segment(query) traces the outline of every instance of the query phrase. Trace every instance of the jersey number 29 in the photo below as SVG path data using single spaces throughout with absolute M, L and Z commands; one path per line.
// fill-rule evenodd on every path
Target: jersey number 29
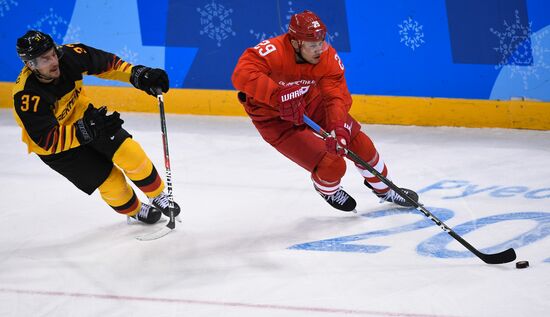
M 276 50 L 276 49 L 275 45 L 271 44 L 269 40 L 264 40 L 254 47 L 254 49 L 257 49 L 259 54 L 262 56 L 265 56 L 272 52 Z

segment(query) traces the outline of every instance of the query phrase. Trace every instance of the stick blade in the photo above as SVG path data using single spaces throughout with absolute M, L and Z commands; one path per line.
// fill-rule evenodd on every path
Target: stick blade
M 154 232 L 153 232 L 139 236 L 136 237 L 137 240 L 142 241 L 150 241 L 158 239 L 168 234 L 174 230 L 174 228 L 171 228 L 167 226 L 164 226 L 163 228 Z
M 490 264 L 499 264 L 508 263 L 514 261 L 516 258 L 516 254 L 514 248 L 510 248 L 506 250 L 499 253 L 493 254 L 482 254 L 484 253 L 477 254 L 485 263 Z

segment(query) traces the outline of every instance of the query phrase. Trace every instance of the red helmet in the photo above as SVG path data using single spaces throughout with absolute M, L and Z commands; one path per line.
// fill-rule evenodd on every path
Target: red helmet
M 325 24 L 321 20 L 316 14 L 309 10 L 305 10 L 305 11 L 295 14 L 291 17 L 288 29 L 288 33 L 291 37 L 293 39 L 301 41 L 324 41 L 327 31 Z

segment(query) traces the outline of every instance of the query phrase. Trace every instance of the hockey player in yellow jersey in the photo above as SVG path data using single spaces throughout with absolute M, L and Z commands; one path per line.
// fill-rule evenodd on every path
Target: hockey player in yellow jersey
M 163 213 L 168 216 L 168 197 L 164 192 L 164 184 L 153 164 L 142 148 L 122 126 L 123 122 L 118 112 L 108 113 L 106 106 L 96 108 L 85 94 L 82 83 L 83 75 L 92 75 L 102 78 L 131 83 L 135 87 L 153 95 L 156 87 L 167 93 L 169 86 L 168 76 L 164 70 L 140 65 L 131 65 L 113 54 L 82 44 L 70 44 L 58 46 L 49 35 L 35 30 L 30 30 L 17 40 L 17 52 L 24 64 L 13 90 L 14 116 L 22 130 L 22 140 L 28 145 L 28 151 L 36 153 L 43 162 L 73 183 L 78 188 L 90 195 L 98 188 L 103 200 L 117 212 L 149 224 L 156 223 Z M 142 203 L 126 180 L 125 175 L 149 198 L 149 202 Z M 175 203 L 174 216 L 180 213 L 180 207 Z

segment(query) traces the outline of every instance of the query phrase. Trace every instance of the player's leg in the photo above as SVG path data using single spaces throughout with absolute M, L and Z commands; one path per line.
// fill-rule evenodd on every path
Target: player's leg
M 151 204 L 162 211 L 164 215 L 169 215 L 169 201 L 168 196 L 164 191 L 165 185 L 153 164 L 138 142 L 127 136 L 113 154 L 112 161 L 123 170 L 125 175 L 149 198 Z M 174 202 L 174 216 L 179 215 L 180 211 L 179 205 Z
M 385 177 L 388 178 L 388 169 L 385 163 L 376 149 L 371 139 L 359 129 L 359 130 L 354 136 L 352 133 L 352 139 L 349 148 L 377 171 Z M 360 173 L 364 178 L 364 184 L 373 191 L 373 193 L 384 201 L 392 202 L 402 206 L 410 207 L 413 206 L 392 190 L 378 178 L 360 165 L 356 163 L 355 165 Z M 410 189 L 402 188 L 405 193 L 416 201 L 418 200 L 418 195 Z M 349 115 L 350 120 L 356 121 Z
M 122 169 L 124 173 L 149 199 L 150 204 L 162 211 L 165 216 L 169 214 L 168 206 L 169 202 L 167 194 L 163 192 L 164 188 L 164 184 L 153 164 L 139 144 L 132 137 L 125 129 L 119 128 L 113 136 L 104 135 L 88 144 Z M 180 208 L 178 204 L 174 202 L 174 215 L 177 216 L 180 212 Z
M 345 173 L 346 169 L 345 161 L 340 157 L 326 152 L 326 149 L 324 141 L 304 126 L 296 127 L 292 123 L 280 120 L 274 120 L 267 122 L 253 122 L 263 138 L 282 154 L 303 168 L 310 172 L 314 187 L 319 194 L 333 207 L 345 211 L 350 211 L 354 210 L 356 205 L 355 200 L 346 193 L 340 186 L 340 181 Z
M 124 179 L 116 178 L 116 174 L 112 171 L 116 169 L 111 161 L 105 158 L 102 154 L 87 146 L 82 146 L 57 154 L 45 156 L 39 156 L 48 166 L 62 175 L 75 185 L 77 188 L 90 195 L 99 187 L 102 199 L 111 207 L 119 213 L 132 216 L 138 214 L 144 206 L 141 203 L 135 196 Z M 158 218 L 152 213 L 147 217 L 142 217 L 142 221 L 149 223 L 155 223 L 160 217 L 160 212 L 157 210 Z
M 150 224 L 156 223 L 161 218 L 161 212 L 153 206 L 141 202 L 137 197 L 132 187 L 128 184 L 122 171 L 117 167 L 113 165 L 111 172 L 105 181 L 98 188 L 103 199 L 108 204 L 119 213 L 135 218 L 143 222 Z

